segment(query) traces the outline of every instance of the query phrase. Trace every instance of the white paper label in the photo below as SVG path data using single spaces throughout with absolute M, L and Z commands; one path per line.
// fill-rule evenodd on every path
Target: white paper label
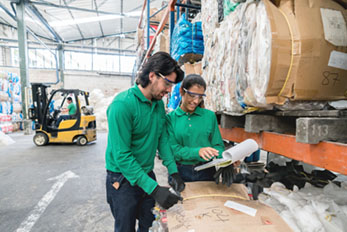
M 321 15 L 323 24 L 324 32 L 325 39 L 331 43 L 336 46 L 347 46 L 347 28 L 345 20 L 341 12 L 341 11 L 334 10 L 321 8 Z
M 347 70 L 347 53 L 345 53 L 337 51 L 332 51 L 330 55 L 328 66 L 345 70 Z
M 256 209 L 240 204 L 229 200 L 223 205 L 225 206 L 236 210 L 242 212 L 246 214 L 254 217 L 256 214 L 257 210 Z

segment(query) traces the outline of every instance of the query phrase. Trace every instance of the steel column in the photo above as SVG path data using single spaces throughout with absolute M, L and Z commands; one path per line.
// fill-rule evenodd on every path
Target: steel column
M 170 13 L 170 25 L 169 23 L 170 28 L 170 32 L 169 36 L 170 40 L 170 49 L 169 51 L 171 56 L 172 41 L 172 37 L 175 25 L 175 13 L 171 8 Z M 177 19 L 178 21 L 178 18 Z
M 59 62 L 60 80 L 62 84 L 62 88 L 64 88 L 64 72 L 65 68 L 64 63 L 64 48 L 62 44 L 59 44 L 57 48 L 58 52 Z
M 177 13 L 177 18 L 176 16 L 177 20 L 178 20 L 180 16 L 180 9 L 178 5 L 176 9 Z M 179 4 L 180 4 L 180 0 L 177 0 L 176 5 Z
M 28 108 L 27 103 L 27 87 L 29 86 L 28 73 L 28 59 L 27 38 L 27 34 L 25 20 L 24 21 L 25 15 L 25 6 L 26 4 L 24 0 L 22 0 L 16 5 L 17 11 L 17 29 L 18 35 L 19 55 L 20 59 L 19 60 L 20 69 L 21 87 L 22 109 L 23 118 L 24 122 L 24 134 L 30 134 L 30 122 L 28 119 L 27 112 Z

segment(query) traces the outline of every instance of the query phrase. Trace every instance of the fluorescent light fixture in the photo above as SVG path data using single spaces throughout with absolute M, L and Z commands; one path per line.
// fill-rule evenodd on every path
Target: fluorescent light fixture
M 70 25 L 81 24 L 100 21 L 104 21 L 121 18 L 124 16 L 118 15 L 103 15 L 105 16 L 90 17 L 86 18 L 82 18 L 71 20 L 66 20 L 52 21 L 48 23 L 53 27 L 62 27 Z

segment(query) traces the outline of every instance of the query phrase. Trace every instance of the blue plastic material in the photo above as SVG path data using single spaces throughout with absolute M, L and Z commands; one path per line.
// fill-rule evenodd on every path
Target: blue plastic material
M 178 60 L 181 56 L 182 55 L 189 53 L 193 53 L 192 32 L 192 25 L 189 21 L 185 19 L 185 14 L 183 14 L 176 23 L 171 40 L 172 38 L 171 56 L 176 60 Z
M 193 53 L 198 54 L 204 54 L 204 46 L 203 35 L 202 26 L 202 22 L 198 21 L 200 22 L 195 22 L 193 25 L 193 31 L 192 35 L 193 41 L 192 40 L 193 46 Z
M 180 87 L 182 82 L 181 82 L 177 84 L 176 84 L 171 94 L 171 97 L 168 104 L 168 108 L 171 110 L 175 110 L 178 106 L 181 100 L 181 96 L 179 92 Z
M 172 41 L 171 46 L 172 44 L 171 51 L 171 55 L 175 60 L 179 60 L 182 55 L 189 53 L 200 54 L 204 54 L 204 46 L 202 28 L 202 23 L 200 22 L 191 23 L 186 19 L 185 14 L 182 14 L 175 26 L 171 40 Z
M 252 162 L 256 162 L 259 161 L 260 157 L 260 150 L 258 150 L 251 154 L 250 156 L 245 158 L 244 162 L 248 163 Z

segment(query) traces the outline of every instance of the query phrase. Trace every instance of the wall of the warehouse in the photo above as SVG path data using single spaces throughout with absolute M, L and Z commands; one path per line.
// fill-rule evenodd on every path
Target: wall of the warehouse
M 126 89 L 130 87 L 130 76 L 101 75 L 95 72 L 70 71 L 66 71 L 64 74 L 65 83 L 64 88 L 71 89 L 79 89 L 91 92 L 94 89 L 99 89 L 107 96 L 112 96 L 116 93 Z M 32 83 L 51 83 L 56 82 L 57 79 L 55 70 L 29 69 L 29 81 Z M 16 73 L 19 75 L 19 68 L 0 67 L 1 71 Z M 52 85 L 52 88 L 61 88 L 62 84 L 55 85 L 57 86 Z
M 79 71 L 65 70 L 64 72 L 65 88 L 74 88 L 92 92 L 93 89 L 100 89 L 107 96 L 112 96 L 117 92 L 121 91 L 130 87 L 131 76 L 122 76 L 112 73 L 105 73 L 90 71 Z M 119 48 L 120 45 L 122 49 L 133 49 L 132 46 L 133 41 L 128 39 L 121 39 L 121 44 L 118 40 L 121 38 L 103 38 L 93 41 L 82 41 L 78 43 L 74 43 L 74 45 L 91 46 L 94 42 L 94 46 L 109 48 Z M 13 42 L 8 42 L 0 40 L 0 44 L 3 44 L 0 48 L 0 69 L 1 71 L 17 73 L 19 76 L 20 72 L 18 67 L 11 67 L 11 50 L 5 46 L 18 46 L 18 44 Z M 49 69 L 29 69 L 29 82 L 41 82 L 45 83 L 50 82 L 56 82 L 57 79 L 55 70 Z M 3 38 L 17 40 L 17 30 L 0 24 L 0 38 Z M 33 37 L 29 35 L 28 40 L 37 42 Z M 53 42 L 42 39 L 42 41 L 48 44 Z M 78 48 L 68 48 L 72 50 L 80 51 Z M 60 83 L 58 86 L 51 86 L 54 88 L 58 88 L 62 86 Z M 29 46 L 40 47 L 41 45 L 37 44 L 33 45 Z M 56 46 L 48 46 L 54 50 Z

